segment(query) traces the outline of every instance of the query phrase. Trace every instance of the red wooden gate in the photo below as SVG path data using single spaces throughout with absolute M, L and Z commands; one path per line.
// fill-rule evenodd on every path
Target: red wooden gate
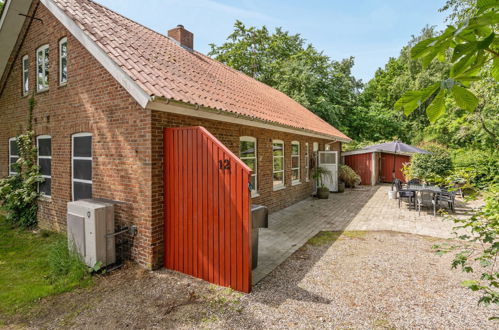
M 366 153 L 362 154 L 349 155 L 345 156 L 345 164 L 352 168 L 361 178 L 361 185 L 371 185 L 372 171 L 372 153 Z
M 179 128 L 165 128 L 164 133 L 164 180 L 165 196 L 164 200 L 165 220 L 164 234 L 165 248 L 165 267 L 197 277 L 219 285 L 230 287 L 238 291 L 251 292 L 251 234 L 250 195 L 248 185 L 250 181 L 251 170 L 235 155 L 203 127 L 181 127 Z
M 410 157 L 405 155 L 397 155 L 385 153 L 381 153 L 381 170 L 382 182 L 393 182 L 393 177 L 392 173 L 395 165 L 395 177 L 403 182 L 406 182 L 405 178 L 402 172 L 402 168 L 404 163 L 410 163 Z

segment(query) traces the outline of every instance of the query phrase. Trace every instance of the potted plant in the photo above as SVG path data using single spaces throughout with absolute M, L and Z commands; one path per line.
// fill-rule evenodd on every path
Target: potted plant
M 316 193 L 317 198 L 322 199 L 328 199 L 329 197 L 329 188 L 325 186 L 324 181 L 325 177 L 331 177 L 331 172 L 328 170 L 322 167 L 316 167 L 313 174 L 313 179 L 317 180 L 316 181 L 317 187 L 317 195 Z

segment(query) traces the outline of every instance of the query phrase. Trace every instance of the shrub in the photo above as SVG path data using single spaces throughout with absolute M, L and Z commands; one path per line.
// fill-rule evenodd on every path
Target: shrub
M 431 144 L 426 144 L 423 148 L 431 153 L 429 154 L 416 154 L 412 155 L 410 173 L 412 177 L 421 179 L 427 181 L 433 181 L 439 178 L 446 177 L 453 169 L 451 156 L 445 147 L 433 143 Z
M 353 169 L 346 165 L 341 165 L 339 173 L 339 177 L 341 181 L 345 182 L 345 186 L 347 187 L 351 187 L 352 188 L 361 183 L 361 179 L 360 177 Z
M 39 173 L 39 168 L 36 161 L 37 154 L 37 150 L 34 144 L 34 131 L 29 131 L 16 137 L 19 151 L 19 159 L 13 166 L 17 173 L 4 179 L 0 180 L 0 201 L 2 201 L 2 207 L 8 212 L 7 216 L 7 220 L 12 223 L 24 227 L 35 227 L 37 224 L 37 200 L 39 196 L 37 189 L 38 183 L 43 180 Z
M 467 172 L 472 174 L 471 182 L 479 188 L 485 188 L 490 185 L 499 184 L 499 151 L 490 151 L 466 149 L 459 149 L 453 153 L 453 159 L 454 167 L 458 170 Z
M 83 282 L 90 281 L 90 274 L 89 269 L 78 254 L 73 249 L 69 249 L 67 239 L 61 238 L 52 244 L 49 251 L 48 259 L 49 273 L 48 280 L 57 287 L 72 288 L 79 285 Z

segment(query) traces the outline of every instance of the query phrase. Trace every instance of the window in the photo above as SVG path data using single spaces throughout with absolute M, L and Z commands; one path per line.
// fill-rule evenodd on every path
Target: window
M 292 179 L 292 184 L 295 184 L 300 183 L 300 143 L 297 141 L 293 141 L 291 144 L 291 157 Z
M 51 196 L 51 137 L 45 135 L 37 137 L 38 161 L 38 165 L 40 168 L 40 175 L 44 178 L 44 182 L 39 183 L 39 192 L 43 195 L 49 197 Z
M 22 59 L 22 84 L 23 82 L 22 88 L 22 92 L 25 97 L 28 94 L 29 90 L 29 60 L 28 55 L 25 55 Z
M 38 48 L 37 53 L 37 91 L 43 91 L 49 89 L 49 45 L 45 45 Z
M 17 172 L 15 164 L 19 158 L 19 151 L 18 147 L 17 140 L 16 138 L 10 138 L 9 141 L 9 175 L 13 175 L 18 173 Z
M 59 42 L 59 84 L 62 85 L 66 84 L 68 79 L 67 66 L 67 38 L 62 38 Z
M 251 182 L 252 187 L 251 192 L 252 196 L 257 196 L 257 145 L 256 138 L 252 137 L 244 136 L 240 138 L 240 159 L 247 165 L 252 169 Z
M 309 154 L 309 143 L 305 143 L 305 179 L 307 183 L 309 180 L 310 175 L 309 174 L 310 161 Z
M 89 133 L 79 133 L 72 136 L 72 197 L 74 201 L 87 198 L 92 198 L 92 135 Z
M 279 188 L 284 188 L 284 142 L 279 140 L 274 140 L 272 145 L 273 147 L 273 186 L 274 190 L 281 189 Z

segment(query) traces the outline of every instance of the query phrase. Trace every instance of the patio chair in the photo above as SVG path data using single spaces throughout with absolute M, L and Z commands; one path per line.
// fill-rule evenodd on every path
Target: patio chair
M 453 212 L 455 212 L 455 193 L 451 191 L 449 191 L 443 190 L 442 192 L 438 194 L 437 198 L 437 202 L 439 206 L 441 201 L 442 202 L 447 203 L 447 207 Z
M 399 208 L 400 208 L 402 199 L 407 199 L 408 204 L 414 204 L 415 207 L 415 198 L 416 196 L 415 191 L 404 189 L 402 188 L 402 184 L 400 180 L 396 179 L 394 182 L 399 200 L 398 203 Z
M 416 185 L 421 183 L 421 180 L 416 178 L 409 180 L 408 183 L 409 185 L 413 184 Z

